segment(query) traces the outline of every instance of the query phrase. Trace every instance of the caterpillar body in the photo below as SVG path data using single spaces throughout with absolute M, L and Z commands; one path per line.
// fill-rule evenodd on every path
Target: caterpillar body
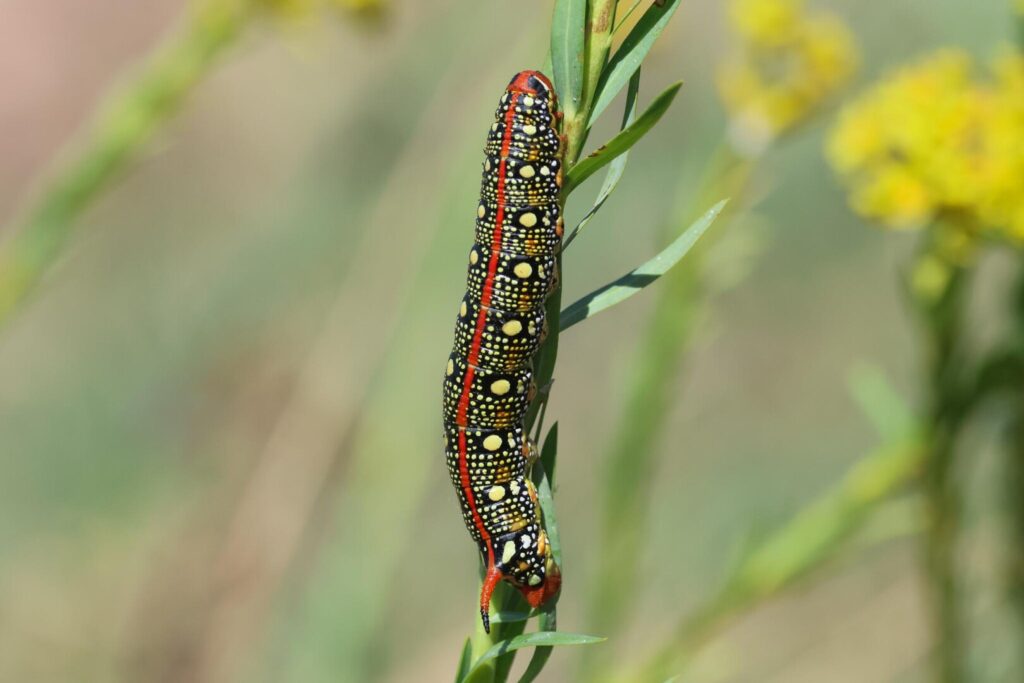
M 457 316 L 454 346 L 446 367 L 443 396 L 444 441 L 449 472 L 458 497 L 466 527 L 479 546 L 486 568 L 480 599 L 481 619 L 489 633 L 489 604 L 494 589 L 502 579 L 511 582 L 535 608 L 557 593 L 561 583 L 560 570 L 553 558 L 534 488 L 527 474 L 537 450 L 525 433 L 523 420 L 534 392 L 532 361 L 545 332 L 545 302 L 556 276 L 556 258 L 563 232 L 560 202 L 563 144 L 556 128 L 561 117 L 552 83 L 538 71 L 523 71 L 513 78 L 502 97 L 487 139 L 474 243 L 469 254 L 467 289 Z

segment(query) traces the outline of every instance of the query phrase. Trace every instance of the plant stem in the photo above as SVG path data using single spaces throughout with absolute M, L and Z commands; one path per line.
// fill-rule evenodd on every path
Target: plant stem
M 716 593 L 679 624 L 674 633 L 643 665 L 619 675 L 615 681 L 662 681 L 681 670 L 700 647 L 726 626 L 733 618 L 781 592 L 838 554 L 866 521 L 878 505 L 919 478 L 925 461 L 925 453 L 917 439 L 908 439 L 879 448 L 856 463 L 842 478 L 839 483 L 793 516 L 790 521 L 745 553 L 740 562 L 729 571 Z
M 0 246 L 0 328 L 4 325 L 60 254 L 72 231 L 73 223 L 154 133 L 174 112 L 188 94 L 209 70 L 217 57 L 234 42 L 252 11 L 250 0 L 209 0 L 190 11 L 184 25 L 158 48 L 138 77 L 125 89 L 112 94 L 101 106 L 101 113 L 77 156 L 57 171 L 33 206 L 29 208 L 8 240 Z
M 1019 360 L 1008 373 L 1005 369 L 998 374 L 1009 378 L 1010 398 L 1014 416 L 1008 429 L 1004 447 L 1005 457 L 1002 471 L 1004 479 L 1002 495 L 1005 522 L 1002 581 L 1002 588 L 1008 608 L 1014 644 L 1009 678 L 1018 680 L 1024 677 L 1024 494 L 1024 395 L 1024 339 L 1024 266 L 1018 274 L 1011 313 L 1015 323 L 1010 340 L 1011 354 Z
M 596 88 L 605 65 L 607 64 L 612 42 L 616 10 L 618 0 L 589 0 L 588 7 L 587 27 L 588 37 L 585 59 L 587 66 L 584 76 L 583 89 L 583 107 L 589 115 L 596 92 Z
M 1015 398 L 1016 417 L 1009 430 L 1003 472 L 1005 479 L 1003 490 L 1003 499 L 1006 512 L 1006 527 L 1003 560 L 1003 591 L 1008 605 L 1015 641 L 1009 678 L 1019 681 L 1024 674 L 1024 494 L 1024 407 L 1024 391 Z
M 961 336 L 963 328 L 967 273 L 962 267 L 950 265 L 950 279 L 942 292 L 933 299 L 917 296 L 916 301 L 923 316 L 927 343 L 928 375 L 927 420 L 924 442 L 927 467 L 922 481 L 927 518 L 923 549 L 923 567 L 931 605 L 934 679 L 942 683 L 960 683 L 964 675 L 965 646 L 958 592 L 956 550 L 960 510 L 959 494 L 953 472 L 956 438 L 966 412 L 961 381 Z
M 583 88 L 580 106 L 576 112 L 568 112 L 563 123 L 562 134 L 566 137 L 565 164 L 566 172 L 579 159 L 589 131 L 588 126 L 597 84 L 604 68 L 607 63 L 612 41 L 617 0 L 588 0 L 585 28 L 587 33 L 585 39 Z
M 564 174 L 568 172 L 578 159 L 586 137 L 586 127 L 593 101 L 593 88 L 608 59 L 615 4 L 615 0 L 591 0 L 588 4 L 585 43 L 585 72 L 584 93 L 579 110 L 563 119 L 562 134 L 565 138 Z M 559 322 L 562 298 L 561 274 L 562 268 L 562 256 L 560 251 L 555 262 L 559 280 L 545 303 L 547 335 L 534 360 L 534 382 L 540 390 L 528 409 L 524 421 L 524 432 L 530 434 L 542 408 L 548 402 L 558 352 Z M 509 624 L 495 624 L 488 635 L 479 627 L 473 642 L 473 661 L 494 644 L 520 634 L 525 630 L 526 622 L 517 622 Z M 494 603 L 503 611 L 528 609 L 524 600 L 515 590 L 501 582 L 495 592 Z M 516 652 L 514 651 L 497 658 L 492 672 L 475 678 L 473 682 L 504 683 L 509 676 Z M 564 191 L 560 199 L 560 212 L 563 216 L 568 196 Z M 595 12 L 603 13 L 600 21 L 594 21 Z

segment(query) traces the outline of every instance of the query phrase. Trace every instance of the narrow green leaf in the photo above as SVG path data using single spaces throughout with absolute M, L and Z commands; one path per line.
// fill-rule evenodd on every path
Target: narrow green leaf
M 524 622 L 535 615 L 531 612 L 525 611 L 499 611 L 491 614 L 490 619 L 490 624 L 507 624 Z
M 552 487 L 555 477 L 555 469 L 557 452 L 558 423 L 556 420 L 552 425 L 546 437 L 541 451 L 540 460 L 548 479 L 552 482 Z
M 549 431 L 542 447 L 539 461 L 533 465 L 532 479 L 537 488 L 538 502 L 544 517 L 545 528 L 548 532 L 549 540 L 555 560 L 561 566 L 562 562 L 561 557 L 558 527 L 553 498 L 553 480 L 557 454 L 558 424 L 556 421 Z
M 467 638 L 461 654 L 459 663 L 455 677 L 455 683 L 461 683 L 468 672 L 472 663 L 472 643 L 470 638 Z
M 534 480 L 537 490 L 538 501 L 544 518 L 544 524 L 555 561 L 561 567 L 562 561 L 559 532 L 553 497 L 553 487 L 542 463 L 538 462 L 534 466 Z
M 478 659 L 467 673 L 467 678 L 471 677 L 478 670 L 489 662 L 509 652 L 529 647 L 545 647 L 594 644 L 606 640 L 602 637 L 588 635 L 545 631 L 520 635 L 508 640 L 501 641 L 493 646 Z
M 639 140 L 656 124 L 668 109 L 683 83 L 679 82 L 669 87 L 655 98 L 651 104 L 635 122 L 598 149 L 572 167 L 567 176 L 564 192 L 569 193 L 596 172 L 632 147 Z
M 671 244 L 653 258 L 617 280 L 583 297 L 569 306 L 561 312 L 560 320 L 562 333 L 575 324 L 629 298 L 656 280 L 681 260 L 717 217 L 726 203 L 725 199 L 716 205 L 690 226 Z
M 682 0 L 667 0 L 662 6 L 652 5 L 629 33 L 604 70 L 597 86 L 594 104 L 591 110 L 588 126 L 597 119 L 643 62 L 646 56 L 680 4 Z
M 532 683 L 542 671 L 553 651 L 553 646 L 537 646 L 526 669 L 520 678 L 518 683 Z M 542 611 L 539 622 L 538 630 L 544 632 L 552 632 L 557 630 L 557 608 L 553 606 L 548 610 Z
M 579 110 L 582 95 L 583 79 L 584 41 L 586 13 L 586 0 L 556 0 L 551 33 L 551 46 L 552 74 L 557 94 L 564 112 L 569 116 Z
M 563 251 L 568 247 L 586 225 L 600 209 L 616 187 L 624 172 L 628 156 L 628 150 L 611 162 L 604 181 L 593 206 L 565 240 L 562 247 Z M 620 130 L 624 130 L 634 123 L 636 116 L 636 108 L 641 72 L 639 67 L 630 80 L 622 123 Z
M 613 35 L 617 34 L 626 23 L 638 7 L 646 2 L 646 0 L 634 0 L 633 4 L 630 7 L 622 16 L 617 18 L 615 26 L 613 30 Z

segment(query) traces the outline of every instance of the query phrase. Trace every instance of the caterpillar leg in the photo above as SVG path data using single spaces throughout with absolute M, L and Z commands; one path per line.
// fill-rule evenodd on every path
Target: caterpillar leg
M 530 471 L 537 460 L 538 460 L 540 453 L 536 443 L 532 438 L 528 438 L 523 448 L 523 455 L 526 462 L 526 470 Z

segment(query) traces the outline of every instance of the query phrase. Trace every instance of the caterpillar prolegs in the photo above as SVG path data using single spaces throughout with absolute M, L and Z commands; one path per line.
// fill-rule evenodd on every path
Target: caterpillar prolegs
M 527 474 L 536 450 L 525 434 L 523 420 L 533 392 L 532 362 L 545 330 L 545 301 L 552 286 L 563 230 L 559 199 L 562 182 L 562 142 L 556 130 L 560 116 L 553 84 L 538 71 L 523 71 L 513 78 L 502 97 L 486 142 L 475 242 L 469 254 L 467 289 L 457 319 L 454 347 L 448 361 L 444 383 L 443 412 L 447 464 L 467 528 L 482 552 L 486 568 L 479 605 L 485 630 L 489 631 L 489 604 L 494 589 L 500 580 L 510 581 L 535 608 L 558 592 L 562 578 L 548 542 L 534 487 Z

